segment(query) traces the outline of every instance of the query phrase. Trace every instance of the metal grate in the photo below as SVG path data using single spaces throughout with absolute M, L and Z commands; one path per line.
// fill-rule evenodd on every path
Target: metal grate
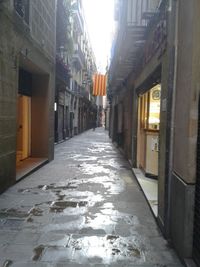
M 19 16 L 28 24 L 29 24 L 29 7 L 30 5 L 29 0 L 14 0 L 14 7 Z
M 199 267 L 200 265 L 200 100 L 199 102 L 199 112 L 198 131 L 197 150 L 197 177 L 196 186 L 195 203 L 195 207 L 194 224 L 193 241 L 193 257 Z

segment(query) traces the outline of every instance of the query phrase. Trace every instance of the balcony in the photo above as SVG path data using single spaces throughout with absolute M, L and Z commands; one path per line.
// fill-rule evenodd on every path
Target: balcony
M 83 87 L 82 86 L 80 93 L 81 96 L 85 98 L 89 99 L 89 92 Z
M 75 80 L 73 86 L 73 91 L 76 95 L 81 96 L 85 98 L 89 99 L 89 93 L 84 86 L 80 86 Z
M 79 32 L 83 34 L 84 32 L 84 23 L 83 19 L 81 15 L 81 13 L 78 7 L 73 11 L 74 17 L 74 19 L 76 23 L 77 29 L 78 27 Z
M 70 77 L 70 70 L 68 66 L 68 65 L 65 64 L 61 57 L 57 55 L 56 58 L 56 78 L 63 82 L 64 84 L 65 82 L 65 85 L 69 87 Z
M 138 63 L 140 60 L 140 52 L 144 49 L 147 38 L 147 31 L 149 30 L 149 26 L 152 19 L 160 13 L 159 8 L 152 10 L 148 13 L 148 7 L 144 5 L 141 5 L 142 8 L 138 9 L 135 1 L 131 0 L 121 2 L 119 22 L 118 29 L 112 53 L 112 59 L 110 68 L 109 73 L 109 82 L 113 90 L 119 87 L 126 79 L 130 73 L 136 73 L 138 68 Z
M 75 44 L 74 47 L 75 48 L 73 58 L 73 62 L 75 66 L 78 70 L 83 69 L 85 65 L 85 58 L 83 53 L 79 44 Z

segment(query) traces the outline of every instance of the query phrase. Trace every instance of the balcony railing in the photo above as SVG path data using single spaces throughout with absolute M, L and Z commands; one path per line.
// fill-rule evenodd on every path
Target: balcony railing
M 29 24 L 29 9 L 30 5 L 29 0 L 14 0 L 14 6 L 15 10 L 20 17 L 23 18 L 26 23 Z
M 75 81 L 73 85 L 73 89 L 72 91 L 76 94 L 78 95 L 86 98 L 89 99 L 89 92 L 84 88 L 86 87 L 81 86 Z
M 70 76 L 70 70 L 68 65 L 64 63 L 61 57 L 57 55 L 56 58 L 56 77 L 66 84 L 69 88 Z
M 75 49 L 73 57 L 74 61 L 74 62 L 78 62 L 79 64 L 79 68 L 83 68 L 85 65 L 85 58 L 83 53 L 79 44 L 75 44 Z
M 82 34 L 84 30 L 84 22 L 79 9 L 75 9 L 77 10 L 74 10 L 74 16 L 75 20 L 77 23 L 77 25 L 79 29 L 81 32 Z
M 115 45 L 112 52 L 112 59 L 110 68 L 109 72 L 111 88 L 116 88 L 119 86 L 123 86 L 124 82 L 127 77 L 132 71 L 136 76 L 147 63 L 155 54 L 159 57 L 164 53 L 166 46 L 166 1 L 161 1 L 157 0 L 152 4 L 150 9 L 148 5 L 141 6 L 144 8 L 137 9 L 137 3 L 146 2 L 143 0 L 138 1 L 129 0 L 126 2 L 121 2 L 124 4 L 121 15 L 121 24 L 119 25 L 118 32 L 115 42 Z M 147 22 L 144 26 L 142 22 L 143 19 Z M 128 6 L 129 8 L 126 14 L 124 11 Z M 148 8 L 146 11 L 144 7 Z M 127 3 L 127 7 L 125 4 L 123 3 Z M 147 11 L 151 10 L 151 12 Z

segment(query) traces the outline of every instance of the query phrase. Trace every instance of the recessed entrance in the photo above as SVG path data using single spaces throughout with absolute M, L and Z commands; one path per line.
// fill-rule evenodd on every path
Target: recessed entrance
M 137 157 L 137 163 L 138 167 L 142 169 L 147 177 L 154 178 L 158 178 L 158 163 L 159 141 L 160 115 L 160 100 L 161 88 L 160 83 L 144 94 L 139 96 L 138 119 L 137 150 L 138 150 Z
M 24 69 L 20 68 L 19 70 L 18 85 L 17 108 L 17 117 L 16 154 L 16 180 L 20 179 L 41 165 L 47 162 L 48 152 L 48 120 L 47 113 L 48 105 L 46 100 L 48 91 L 48 76 L 33 73 Z
M 134 169 L 135 174 L 148 201 L 155 215 L 157 216 L 158 208 L 158 169 L 159 143 L 160 121 L 160 106 L 161 86 L 162 85 L 158 84 L 143 94 L 139 95 L 138 102 L 138 120 L 137 143 L 137 169 Z

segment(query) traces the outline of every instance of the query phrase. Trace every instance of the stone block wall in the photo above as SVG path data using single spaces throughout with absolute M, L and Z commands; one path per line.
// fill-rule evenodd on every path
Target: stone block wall
M 34 39 L 49 56 L 54 56 L 55 50 L 55 26 L 56 28 L 55 19 L 55 14 L 56 10 L 55 5 L 55 1 L 53 0 L 32 0 L 34 1 L 30 1 L 30 11 L 31 9 L 30 18 L 30 22 L 31 34 Z
M 45 98 L 42 102 L 44 111 L 44 121 L 46 121 L 46 126 L 47 132 L 43 131 L 43 145 L 45 142 L 44 154 L 50 161 L 53 157 L 54 137 L 54 110 L 53 106 L 54 100 L 55 74 L 55 1 L 51 0 L 46 1 L 38 0 L 34 0 L 30 1 L 30 25 L 25 24 L 22 18 L 15 12 L 13 2 L 8 0 L 0 3 L 0 192 L 4 191 L 7 187 L 14 183 L 16 178 L 16 151 L 17 117 L 17 105 L 18 83 L 19 68 L 23 68 L 33 74 L 43 75 L 45 80 L 47 75 L 48 80 L 42 88 Z M 33 9 L 40 10 L 41 19 L 37 20 L 33 15 Z M 39 32 L 33 30 L 33 24 L 35 24 L 35 29 L 37 28 Z M 42 36 L 45 38 L 45 42 L 41 44 Z M 41 7 L 37 6 L 40 1 Z M 33 101 L 36 102 L 36 96 Z
M 16 136 L 16 88 L 17 78 L 15 66 L 14 47 L 12 50 L 11 44 L 13 39 L 11 25 L 9 25 L 8 21 L 4 19 L 2 14 L 0 11 L 0 34 L 1 38 L 0 45 L 0 192 L 4 190 L 8 185 L 13 183 L 15 178 L 15 171 L 12 167 L 15 163 Z

